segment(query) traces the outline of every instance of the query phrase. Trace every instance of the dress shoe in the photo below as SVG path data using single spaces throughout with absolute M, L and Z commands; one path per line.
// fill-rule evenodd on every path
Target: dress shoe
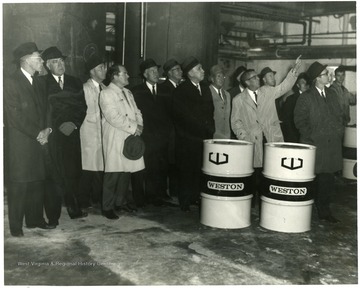
M 124 204 L 126 205 L 116 206 L 115 205 L 115 210 L 120 212 L 121 211 L 132 213 L 132 212 L 136 212 L 137 211 L 136 207 L 135 209 L 131 206 L 128 204 Z
M 47 224 L 46 222 L 43 223 L 35 225 L 29 225 L 25 226 L 29 229 L 31 229 L 38 228 L 47 230 L 50 229 L 55 229 L 56 227 L 57 226 Z
M 181 206 L 180 209 L 184 212 L 190 212 L 191 211 L 189 206 Z
M 115 214 L 113 210 L 108 210 L 110 211 L 102 211 L 102 214 L 108 219 L 114 220 L 119 219 L 119 216 Z
M 15 232 L 11 232 L 11 235 L 14 237 L 23 237 L 24 236 L 23 231 L 17 231 Z
M 168 195 L 163 195 L 161 198 L 162 200 L 167 201 L 172 201 L 173 200 L 172 197 L 171 197 Z
M 339 223 L 340 221 L 331 215 L 326 215 L 328 216 L 319 216 L 320 221 L 321 220 L 324 220 L 331 223 Z
M 159 199 L 155 199 L 151 201 L 151 204 L 157 207 L 165 206 L 165 204 L 163 200 Z
M 78 211 L 80 212 L 73 214 L 69 214 L 70 218 L 73 219 L 83 218 L 88 216 L 88 213 L 82 211 Z
M 58 220 L 50 221 L 50 219 L 48 225 L 51 226 L 55 226 L 55 227 L 59 225 L 59 224 Z

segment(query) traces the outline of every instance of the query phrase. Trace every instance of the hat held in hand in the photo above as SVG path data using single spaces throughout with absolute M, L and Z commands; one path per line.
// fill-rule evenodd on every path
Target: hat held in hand
M 127 159 L 132 160 L 136 160 L 140 159 L 143 155 L 145 150 L 145 144 L 143 140 L 140 136 L 130 135 L 125 139 L 123 150 L 123 154 Z

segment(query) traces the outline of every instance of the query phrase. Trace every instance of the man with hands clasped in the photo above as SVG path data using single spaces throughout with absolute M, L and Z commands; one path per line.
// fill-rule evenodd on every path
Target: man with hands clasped
M 45 62 L 45 67 L 48 73 L 45 77 L 48 99 L 51 112 L 50 117 L 53 130 L 53 138 L 50 143 L 50 153 L 55 165 L 57 172 L 60 176 L 58 185 L 63 189 L 65 203 L 69 215 L 71 219 L 86 217 L 87 213 L 83 212 L 80 207 L 78 199 L 79 187 L 79 182 L 82 170 L 80 138 L 79 131 L 86 114 L 87 109 L 81 80 L 65 73 L 65 57 L 57 47 L 49 47 L 41 54 Z M 57 210 L 61 202 L 55 205 Z

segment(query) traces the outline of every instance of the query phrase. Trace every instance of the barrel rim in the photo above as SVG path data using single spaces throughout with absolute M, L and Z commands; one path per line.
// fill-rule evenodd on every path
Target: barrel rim
M 205 171 L 203 167 L 202 169 L 202 173 L 206 175 L 212 176 L 221 177 L 231 176 L 231 178 L 242 178 L 250 176 L 253 174 L 254 170 L 250 171 L 245 174 L 241 174 L 227 173 L 216 173 Z
M 262 172 L 263 176 L 272 180 L 288 182 L 310 182 L 314 180 L 316 176 L 314 173 L 313 177 L 305 178 L 300 178 L 302 179 L 296 178 L 283 178 L 275 177 L 271 175 L 266 174 L 263 170 Z
M 283 145 L 294 146 L 306 147 L 310 149 L 308 150 L 316 150 L 316 146 L 308 144 L 299 143 L 287 142 L 269 142 L 264 144 L 266 145 L 264 146 L 269 147 L 277 148 L 281 149 L 285 147 L 278 147 L 275 145 Z
M 221 196 L 213 195 L 202 192 L 200 193 L 201 197 L 210 199 L 214 200 L 225 201 L 239 201 L 248 200 L 252 198 L 253 198 L 253 196 L 252 194 L 248 195 L 240 196 L 231 197 L 227 196 Z
M 233 143 L 245 144 L 248 145 L 252 146 L 255 144 L 252 142 L 242 140 L 232 139 L 204 139 L 203 142 L 205 144 L 212 144 L 216 145 L 217 144 L 222 145 L 222 143 L 213 143 L 216 141 L 220 142 Z
M 284 206 L 307 206 L 314 203 L 314 199 L 312 199 L 304 201 L 290 201 L 274 199 L 261 195 L 260 198 L 263 201 L 273 204 L 278 204 Z

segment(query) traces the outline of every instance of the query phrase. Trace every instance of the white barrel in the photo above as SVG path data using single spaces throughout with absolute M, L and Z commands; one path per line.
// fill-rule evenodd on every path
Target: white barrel
M 210 140 L 204 140 L 203 162 L 202 171 L 208 175 L 221 176 L 229 175 L 236 178 L 238 176 L 243 177 L 251 175 L 254 171 L 253 166 L 253 159 L 254 147 L 253 143 L 245 141 L 235 140 L 214 139 Z
M 356 180 L 357 178 L 357 150 L 356 127 L 345 127 L 343 146 L 343 168 L 342 173 L 344 178 L 352 180 Z
M 264 167 L 263 172 L 264 178 L 262 182 L 261 193 L 261 205 L 260 226 L 267 229 L 281 232 L 298 233 L 310 230 L 312 204 L 314 203 L 313 196 L 314 192 L 315 164 L 316 146 L 294 143 L 265 143 Z
M 344 135 L 344 139 L 343 143 L 344 147 L 355 148 L 357 148 L 357 141 L 356 137 L 357 137 L 356 127 L 345 127 Z
M 237 140 L 211 139 L 213 140 L 204 140 L 203 161 L 202 171 L 203 175 L 202 179 L 201 210 L 200 222 L 205 225 L 216 228 L 235 229 L 242 228 L 250 226 L 251 204 L 252 193 L 251 188 L 251 176 L 253 172 L 253 158 L 254 144 L 250 142 Z
M 301 201 L 303 202 L 284 201 L 273 199 L 263 196 L 261 196 L 262 205 L 260 219 L 260 225 L 265 228 L 271 230 L 280 232 L 293 233 L 300 233 L 305 232 L 311 230 L 311 225 L 312 205 L 315 200 Z
M 268 178 L 278 180 L 299 182 L 313 180 L 315 177 L 315 158 L 316 146 L 294 143 L 290 143 L 274 142 L 272 143 L 266 143 L 264 151 L 264 160 L 263 175 Z
M 218 228 L 231 229 L 235 229 L 247 227 L 251 225 L 251 221 L 250 217 L 251 213 L 251 200 L 253 196 L 249 195 L 240 197 L 233 197 L 215 196 L 203 193 L 201 193 L 202 200 L 201 207 L 201 223 L 207 226 Z

